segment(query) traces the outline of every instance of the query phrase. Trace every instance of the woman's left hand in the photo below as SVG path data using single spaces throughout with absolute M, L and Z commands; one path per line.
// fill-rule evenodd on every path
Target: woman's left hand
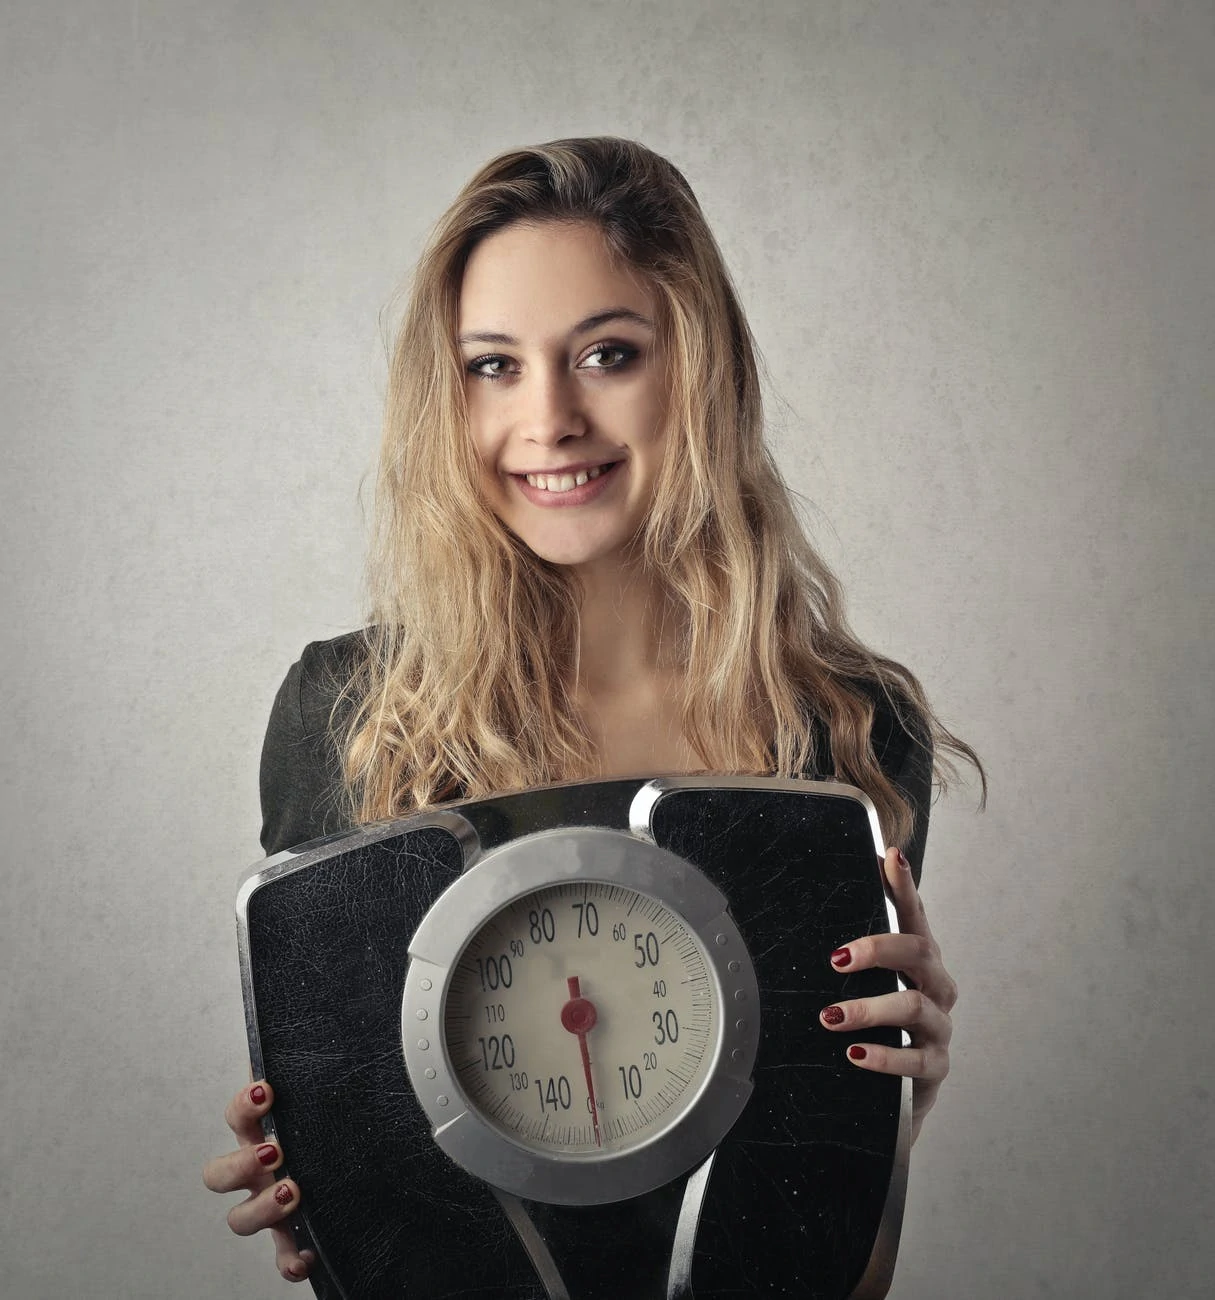
M 948 1048 L 952 1031 L 950 1014 L 957 1001 L 957 986 L 944 967 L 905 857 L 896 849 L 887 850 L 883 866 L 894 900 L 900 933 L 869 935 L 852 941 L 831 954 L 831 967 L 842 974 L 877 967 L 898 971 L 909 988 L 893 993 L 832 1004 L 819 1014 L 825 1028 L 851 1034 L 872 1026 L 895 1026 L 910 1032 L 910 1046 L 897 1048 L 858 1042 L 847 1048 L 848 1059 L 859 1068 L 913 1077 L 912 1142 L 916 1139 L 925 1115 L 931 1108 L 949 1068 Z

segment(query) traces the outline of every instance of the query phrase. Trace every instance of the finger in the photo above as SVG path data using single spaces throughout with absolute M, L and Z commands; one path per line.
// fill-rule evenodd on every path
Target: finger
M 932 939 L 925 911 L 912 874 L 909 861 L 898 848 L 889 848 L 886 853 L 883 865 L 884 872 L 895 906 L 899 929 L 904 933 L 914 933 Z
M 243 1146 L 260 1144 L 264 1139 L 261 1119 L 269 1110 L 273 1102 L 273 1092 L 269 1084 L 262 1079 L 244 1088 L 232 1098 L 225 1110 L 225 1120 Z
M 226 1192 L 242 1189 L 259 1192 L 271 1180 L 270 1175 L 282 1162 L 282 1151 L 275 1142 L 262 1142 L 256 1145 L 251 1144 L 207 1162 L 203 1171 L 203 1183 L 213 1192 Z
M 292 1179 L 286 1178 L 271 1184 L 231 1209 L 227 1217 L 229 1228 L 238 1235 L 247 1236 L 280 1223 L 297 1208 L 300 1198 L 298 1186 Z
M 850 1063 L 870 1071 L 910 1077 L 938 1085 L 948 1073 L 949 1061 L 947 1048 L 936 1045 L 914 1046 L 897 1048 L 866 1043 L 850 1045 L 845 1054 Z
M 948 1013 L 957 1003 L 957 986 L 942 963 L 939 947 L 930 934 L 901 933 L 863 936 L 848 943 L 831 954 L 830 963 L 837 972 L 846 973 L 878 967 L 899 972 L 907 983 L 923 992 Z
M 909 989 L 888 994 L 842 1002 L 824 1008 L 819 1017 L 823 1025 L 834 1032 L 854 1032 L 876 1026 L 900 1027 L 914 1032 L 917 1046 L 948 1045 L 952 1034 L 952 1022 L 947 1014 L 921 991 Z
M 312 1250 L 298 1251 L 292 1231 L 284 1225 L 274 1225 L 270 1230 L 275 1244 L 276 1258 L 276 1266 L 279 1272 L 286 1280 L 294 1282 L 303 1281 L 309 1274 L 316 1255 Z

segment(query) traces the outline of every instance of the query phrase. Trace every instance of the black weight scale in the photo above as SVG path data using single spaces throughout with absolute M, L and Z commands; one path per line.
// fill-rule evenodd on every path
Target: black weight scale
M 462 802 L 306 844 L 263 861 L 242 877 L 236 911 L 253 1076 L 271 1081 L 276 1102 L 265 1122 L 303 1196 L 293 1223 L 298 1241 L 318 1254 L 310 1279 L 321 1300 L 482 1297 L 486 1300 L 710 1300 L 787 1295 L 806 1300 L 883 1297 L 889 1289 L 902 1214 L 910 1127 L 910 1080 L 859 1070 L 844 1059 L 850 1036 L 826 1032 L 817 1016 L 829 1002 L 895 991 L 893 971 L 835 972 L 828 954 L 855 937 L 897 928 L 883 885 L 881 837 L 872 803 L 849 785 L 773 778 L 682 777 L 575 783 Z M 900 1046 L 901 1030 L 871 1029 L 865 1040 Z

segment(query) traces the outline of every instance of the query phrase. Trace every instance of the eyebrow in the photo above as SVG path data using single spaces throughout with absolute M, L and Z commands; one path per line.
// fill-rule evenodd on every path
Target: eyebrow
M 576 324 L 569 332 L 569 338 L 588 332 L 613 321 L 627 321 L 654 330 L 653 322 L 647 317 L 629 308 L 616 307 L 592 314 Z M 507 346 L 519 346 L 519 340 L 512 336 L 498 332 L 478 331 L 458 335 L 459 344 L 478 343 L 486 343 Z

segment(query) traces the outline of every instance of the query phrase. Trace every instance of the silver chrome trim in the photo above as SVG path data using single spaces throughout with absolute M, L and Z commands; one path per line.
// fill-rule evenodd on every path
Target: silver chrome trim
M 691 1295 L 691 1278 L 697 1229 L 716 1153 L 716 1147 L 701 1165 L 689 1174 L 676 1226 L 667 1281 L 666 1300 L 682 1300 Z
M 871 1254 L 865 1271 L 847 1300 L 884 1300 L 892 1283 L 900 1238 L 908 1183 L 912 1109 L 912 1079 L 904 1075 L 902 1083 L 899 1126 L 887 1194 Z
M 264 1077 L 264 1064 L 257 1021 L 248 928 L 248 903 L 262 885 L 324 860 L 408 831 L 430 826 L 439 826 L 451 832 L 459 842 L 463 851 L 465 868 L 480 855 L 480 843 L 472 824 L 457 813 L 447 810 L 432 810 L 408 817 L 318 839 L 273 855 L 239 873 L 236 910 L 238 955 L 251 1071 L 254 1080 Z M 302 1212 L 297 1211 L 288 1218 L 299 1248 L 312 1248 L 328 1272 L 339 1300 L 349 1300 L 348 1294 L 334 1273 L 322 1249 L 312 1236 Z M 265 1135 L 282 1145 L 277 1132 L 272 1108 L 262 1119 L 262 1128 Z M 289 1164 L 289 1154 L 284 1149 L 284 1165 Z
M 644 782 L 635 794 L 629 808 L 629 821 L 631 832 L 653 841 L 652 818 L 654 808 L 665 794 L 684 789 L 755 790 L 781 790 L 796 793 L 808 793 L 852 799 L 862 804 L 867 813 L 878 857 L 884 857 L 883 837 L 876 809 L 868 795 L 855 786 L 839 782 L 763 776 L 708 775 L 661 776 Z
M 423 826 L 438 825 L 451 832 L 463 847 L 465 872 L 484 855 L 474 827 L 459 811 L 462 804 L 483 803 L 487 798 L 464 800 L 399 819 L 313 841 L 265 859 L 239 874 L 237 904 L 238 946 L 251 1066 L 257 1079 L 264 1071 L 252 984 L 247 915 L 248 902 L 261 885 L 328 858 Z M 860 789 L 838 781 L 720 775 L 637 777 L 638 787 L 630 802 L 628 820 L 633 837 L 653 845 L 651 822 L 654 809 L 665 793 L 696 788 L 775 790 L 853 798 L 866 808 L 880 867 L 884 852 L 881 829 L 873 803 Z M 849 1300 L 882 1300 L 891 1284 L 904 1211 L 909 1161 L 913 1082 L 903 1078 L 896 1149 L 882 1217 L 866 1270 Z M 689 1174 L 674 1241 L 668 1284 L 668 1300 L 675 1300 L 677 1286 L 689 1280 L 698 1221 L 715 1155 L 713 1151 Z M 492 1188 L 549 1291 L 549 1300 L 568 1300 L 568 1293 L 536 1228 L 514 1196 Z M 513 1201 L 553 1269 L 546 1274 L 510 1210 Z M 883 873 L 882 878 L 890 933 L 898 933 L 898 919 Z M 604 784 L 602 777 L 579 781 L 552 783 L 537 790 Z M 299 1236 L 311 1237 L 300 1214 L 290 1217 Z M 263 1120 L 263 1129 L 271 1138 L 277 1138 L 272 1111 Z M 348 1294 L 330 1272 L 336 1293 L 344 1300 Z M 309 1241 L 323 1264 L 328 1264 L 315 1242 Z M 502 790 L 501 796 L 520 793 Z
M 480 843 L 473 825 L 454 809 L 433 809 L 404 818 L 379 823 L 315 840 L 266 858 L 241 872 L 238 878 L 237 912 L 241 917 L 250 895 L 264 884 L 331 857 L 347 853 L 398 835 L 430 826 L 438 826 L 449 831 L 460 843 L 464 852 L 466 865 L 480 853 Z
M 480 854 L 480 842 L 472 825 L 462 816 L 450 811 L 436 810 L 313 841 L 271 856 L 242 871 L 238 877 L 236 908 L 238 952 L 251 1064 L 255 1079 L 261 1077 L 264 1067 L 257 1024 L 248 932 L 248 905 L 254 893 L 268 883 L 325 860 L 406 832 L 430 826 L 438 826 L 451 832 L 460 843 L 464 856 L 465 870 Z M 263 1122 L 266 1133 L 275 1137 L 272 1118 L 269 1114 Z
M 897 911 L 884 873 L 885 845 L 874 802 L 859 788 L 839 782 L 770 777 L 690 776 L 655 777 L 636 791 L 628 812 L 631 831 L 653 842 L 652 819 L 655 808 L 665 795 L 683 789 L 776 789 L 854 799 L 865 807 L 873 836 L 890 934 L 900 933 Z M 901 1081 L 898 1132 L 889 1185 L 874 1244 L 866 1269 L 848 1300 L 884 1300 L 892 1281 L 904 1213 L 908 1179 L 912 1112 L 912 1080 L 904 1076 Z M 901 1033 L 904 1046 L 911 1041 L 905 1029 Z M 900 974 L 897 979 L 899 989 L 908 987 Z M 701 1197 L 707 1188 L 707 1172 Z M 668 1289 L 669 1300 L 676 1294 Z M 672 1279 L 676 1263 L 673 1255 Z
M 435 1141 L 456 1163 L 487 1183 L 533 1200 L 554 1204 L 589 1205 L 631 1199 L 674 1179 L 702 1162 L 733 1126 L 753 1092 L 751 1074 L 759 1043 L 759 1014 L 736 1019 L 728 1010 L 737 1001 L 758 1009 L 759 991 L 753 964 L 720 890 L 692 863 L 622 830 L 583 826 L 550 829 L 518 838 L 491 851 L 443 892 L 424 917 L 412 938 L 402 1006 L 402 1040 L 409 1080 L 433 1127 Z M 706 1075 L 689 1107 L 642 1146 L 598 1157 L 590 1154 L 573 1159 L 519 1144 L 491 1125 L 468 1099 L 450 1056 L 445 1029 L 447 989 L 470 938 L 499 912 L 529 893 L 572 879 L 618 884 L 654 898 L 675 913 L 696 940 L 713 980 L 719 1035 Z M 409 1028 L 421 1019 L 439 1027 L 437 1051 L 420 1047 Z
M 572 1300 L 546 1243 L 520 1200 L 512 1194 L 491 1186 L 491 1190 L 498 1201 L 516 1233 L 546 1292 L 546 1300 Z

